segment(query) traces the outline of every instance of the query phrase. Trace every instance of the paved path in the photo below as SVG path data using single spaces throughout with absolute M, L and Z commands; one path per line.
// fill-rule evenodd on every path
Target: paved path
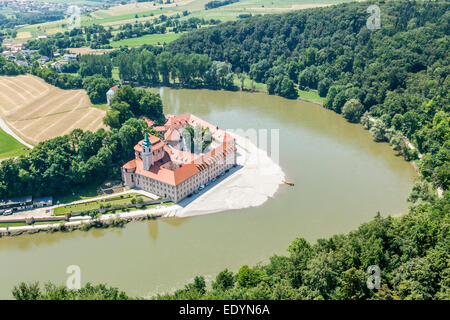
M 2 118 L 0 118 L 0 128 L 4 131 L 22 144 L 26 146 L 31 149 L 32 149 L 35 147 L 30 144 L 27 143 L 13 132 Z

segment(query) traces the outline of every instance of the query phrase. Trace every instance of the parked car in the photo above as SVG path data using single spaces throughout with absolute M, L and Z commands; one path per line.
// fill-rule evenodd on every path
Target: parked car
M 205 187 L 204 183 L 203 186 L 202 184 L 199 188 L 199 190 L 203 190 Z
M 0 210 L 0 216 L 2 216 L 5 210 Z
M 13 209 L 7 209 L 3 214 L 4 216 L 8 216 L 13 214 Z

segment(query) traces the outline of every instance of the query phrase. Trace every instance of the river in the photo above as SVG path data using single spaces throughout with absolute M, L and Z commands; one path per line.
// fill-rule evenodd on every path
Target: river
M 373 142 L 370 133 L 360 125 L 347 123 L 341 116 L 312 103 L 293 101 L 261 93 L 254 93 L 196 90 L 175 90 L 166 88 L 161 91 L 166 113 L 177 114 L 192 113 L 225 129 L 279 129 L 280 143 L 280 164 L 289 180 L 296 183 L 294 188 L 282 184 L 275 196 L 260 207 L 230 211 L 184 219 L 163 219 L 154 221 L 130 223 L 125 228 L 49 234 L 45 233 L 0 239 L 0 298 L 11 298 L 11 288 L 21 281 L 52 281 L 63 285 L 67 277 L 66 270 L 69 265 L 78 265 L 81 269 L 82 283 L 106 283 L 124 290 L 131 295 L 148 296 L 182 287 L 196 275 L 204 275 L 210 280 L 225 267 L 235 271 L 243 264 L 253 265 L 266 262 L 272 254 L 285 254 L 290 242 L 300 235 L 311 242 L 339 233 L 348 232 L 374 217 L 378 211 L 384 216 L 405 214 L 408 206 L 406 199 L 411 189 L 415 175 L 413 167 L 395 154 L 387 144 Z

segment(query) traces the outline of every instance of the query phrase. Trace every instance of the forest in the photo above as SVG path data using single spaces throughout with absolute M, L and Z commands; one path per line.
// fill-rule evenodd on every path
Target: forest
M 137 49 L 124 49 L 114 58 L 114 63 L 118 65 L 121 80 L 128 82 L 152 86 L 161 84 L 166 85 L 176 85 L 188 88 L 203 88 L 218 89 L 222 88 L 230 90 L 234 89 L 233 76 L 230 63 L 213 61 L 206 54 L 178 54 L 174 55 L 168 52 L 162 52 L 155 48 L 149 47 L 145 47 Z

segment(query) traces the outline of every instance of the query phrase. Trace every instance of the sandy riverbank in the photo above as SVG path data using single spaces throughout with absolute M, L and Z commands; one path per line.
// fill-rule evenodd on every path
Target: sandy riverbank
M 183 217 L 196 216 L 234 209 L 239 209 L 260 206 L 275 194 L 285 177 L 284 173 L 279 165 L 274 160 L 270 158 L 266 151 L 260 149 L 248 139 L 238 135 L 232 134 L 236 138 L 237 148 L 237 167 L 232 169 L 225 176 L 211 184 L 201 193 L 185 200 L 179 203 L 180 209 L 170 213 L 174 216 Z

